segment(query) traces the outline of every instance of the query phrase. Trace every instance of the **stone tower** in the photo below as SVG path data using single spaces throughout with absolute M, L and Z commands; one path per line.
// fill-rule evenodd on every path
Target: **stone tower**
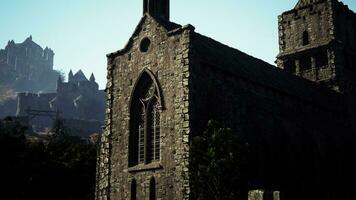
M 356 15 L 344 4 L 336 0 L 300 0 L 292 10 L 285 12 L 279 16 L 279 46 L 280 52 L 277 58 L 277 66 L 288 72 L 322 84 L 339 92 L 349 91 L 356 80 Z

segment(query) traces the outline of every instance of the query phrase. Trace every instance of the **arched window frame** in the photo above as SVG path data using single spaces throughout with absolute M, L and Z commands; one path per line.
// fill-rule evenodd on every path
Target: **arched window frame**
M 141 164 L 148 164 L 152 162 L 158 162 L 160 159 L 160 137 L 161 133 L 160 116 L 163 109 L 163 105 L 162 94 L 159 83 L 153 73 L 149 69 L 144 69 L 137 80 L 134 87 L 131 97 L 129 106 L 130 114 L 130 122 L 129 145 L 129 168 Z

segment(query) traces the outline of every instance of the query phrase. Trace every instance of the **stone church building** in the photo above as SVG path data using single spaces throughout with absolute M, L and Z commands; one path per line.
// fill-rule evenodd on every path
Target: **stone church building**
M 196 32 L 192 25 L 181 26 L 170 21 L 170 7 L 169 0 L 143 0 L 143 16 L 124 49 L 108 54 L 108 70 L 106 126 L 102 135 L 98 158 L 96 196 L 96 200 L 153 199 L 165 199 L 169 200 L 194 199 L 194 195 L 189 178 L 191 138 L 202 133 L 206 129 L 208 121 L 213 119 L 219 121 L 244 138 L 249 145 L 247 180 L 243 183 L 245 192 L 255 189 L 277 190 L 281 192 L 281 199 L 318 199 L 323 200 L 356 199 L 352 193 L 355 188 L 355 123 L 355 118 L 356 32 L 356 15 L 338 0 L 300 0 L 293 9 L 279 16 L 279 40 L 280 52 L 277 56 L 276 67 Z

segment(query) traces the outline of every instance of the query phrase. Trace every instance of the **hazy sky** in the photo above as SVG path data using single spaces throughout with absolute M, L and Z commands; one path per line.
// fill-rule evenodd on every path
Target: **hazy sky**
M 133 32 L 142 15 L 142 0 L 17 0 L 0 0 L 0 48 L 4 48 L 8 41 L 13 39 L 17 43 L 24 41 L 29 35 L 33 35 L 33 40 L 43 47 L 47 46 L 55 50 L 55 68 L 63 71 L 67 74 L 71 68 L 75 71 L 82 69 L 88 77 L 93 71 L 101 88 L 105 88 L 106 78 L 106 54 L 122 49 Z M 208 0 L 171 0 L 171 21 L 184 25 L 189 23 L 196 27 L 196 31 L 273 64 L 278 51 L 277 16 L 283 12 L 293 8 L 298 0 L 222 0 L 216 1 Z M 343 0 L 352 10 L 356 11 L 356 0 Z

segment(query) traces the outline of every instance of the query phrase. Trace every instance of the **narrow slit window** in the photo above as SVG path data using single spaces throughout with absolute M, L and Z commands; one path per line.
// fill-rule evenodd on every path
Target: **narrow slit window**
M 310 42 L 309 34 L 308 31 L 304 31 L 303 34 L 302 38 L 303 37 L 302 39 L 303 41 L 303 45 L 308 45 Z
M 136 186 L 137 188 L 136 181 L 134 178 L 131 183 L 131 189 L 130 200 L 136 200 L 137 198 L 137 190 Z
M 150 188 L 149 192 L 150 190 L 149 196 L 149 200 L 156 200 L 156 182 L 154 177 L 152 177 L 150 181 Z

